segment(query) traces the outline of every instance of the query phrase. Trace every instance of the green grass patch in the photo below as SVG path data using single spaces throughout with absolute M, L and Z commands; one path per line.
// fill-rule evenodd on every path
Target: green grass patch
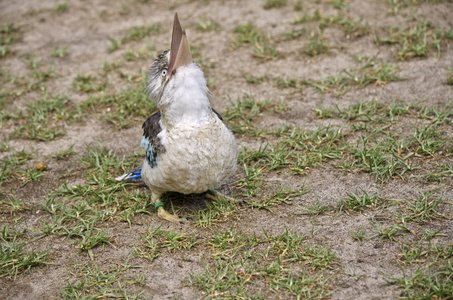
M 289 126 L 269 130 L 259 126 L 259 122 L 266 108 L 264 104 L 245 97 L 243 101 L 239 101 L 225 113 L 225 119 L 233 131 L 252 135 L 259 138 L 262 146 L 252 151 L 245 149 L 240 153 L 239 162 L 243 169 L 244 177 L 237 182 L 243 196 L 250 198 L 256 196 L 263 183 L 264 174 L 271 171 L 286 172 L 293 174 L 306 174 L 311 168 L 329 164 L 347 172 L 367 172 L 380 182 L 387 182 L 393 178 L 404 178 L 421 169 L 419 157 L 447 157 L 451 151 L 451 143 L 444 138 L 445 124 L 452 114 L 451 103 L 441 108 L 427 108 L 415 103 L 397 101 L 384 105 L 375 99 L 368 101 L 361 101 L 348 107 L 332 109 L 315 109 L 316 116 L 323 118 L 343 118 L 349 123 L 344 129 L 321 126 L 314 130 L 306 130 Z M 430 125 L 414 124 L 413 133 L 407 131 L 397 134 L 393 132 L 404 117 L 417 118 L 430 121 Z M 420 176 L 440 180 L 449 177 L 451 172 L 449 165 L 446 161 L 435 169 Z
M 16 174 L 17 178 L 22 182 L 21 188 L 30 182 L 41 180 L 40 179 L 45 175 L 44 173 L 45 169 L 37 169 L 36 167 L 32 166 L 32 167 L 25 170 L 26 171 L 20 170 L 18 170 Z
M 49 81 L 54 79 L 59 76 L 55 71 L 55 65 L 51 64 L 51 65 L 43 63 L 43 62 L 35 57 L 30 57 L 25 60 L 26 67 L 31 71 L 25 75 L 18 76 L 5 73 L 4 78 L 13 86 L 14 92 L 5 93 L 13 98 L 18 98 L 24 94 L 34 91 L 38 90 L 44 92 L 47 90 L 46 83 Z M 42 67 L 45 65 L 47 67 Z
M 66 47 L 56 47 L 54 48 L 53 48 L 51 53 L 51 57 L 62 58 L 66 57 L 67 55 L 68 48 Z
M 291 31 L 287 32 L 284 33 L 283 40 L 288 41 L 290 41 L 295 40 L 304 35 L 307 33 L 307 29 L 306 28 L 302 28 L 300 29 L 292 29 Z
M 0 206 L 2 209 L 4 213 L 9 212 L 9 213 L 20 212 L 25 211 L 30 209 L 30 206 L 29 206 L 15 194 L 14 190 L 11 190 L 11 192 L 8 196 L 7 194 L 5 198 L 6 199 L 0 200 Z
M 14 133 L 17 137 L 26 138 L 42 141 L 48 141 L 56 139 L 64 133 L 63 124 L 70 121 L 81 119 L 81 112 L 79 107 L 73 107 L 68 99 L 69 98 L 49 95 L 43 95 L 45 96 L 34 103 L 27 105 L 28 109 L 28 112 L 25 119 L 19 119 L 20 124 L 16 129 Z
M 264 9 L 280 8 L 286 6 L 288 1 L 286 0 L 266 0 L 266 1 L 263 6 Z
M 198 209 L 193 212 L 193 216 L 195 217 L 194 222 L 197 227 L 205 228 L 209 228 L 213 225 L 235 219 L 235 216 L 238 209 L 236 204 L 232 203 L 229 199 L 221 198 L 207 204 L 205 208 L 201 209 Z
M 255 76 L 251 74 L 243 73 L 245 74 L 242 74 L 247 83 L 252 84 L 259 84 L 263 82 L 264 82 L 269 79 L 269 76 L 266 75 L 262 76 Z
M 13 119 L 17 117 L 18 116 L 14 114 L 6 111 L 7 105 L 7 99 L 5 99 L 6 97 L 2 99 L 0 99 L 0 105 L 4 105 L 2 106 L 5 107 L 5 110 L 0 111 L 0 128 L 6 128 Z M 0 92 L 0 97 L 4 95 Z M 8 96 L 10 95 L 7 95 L 8 99 L 9 98 Z M 2 145 L 4 145 L 3 142 Z M 4 151 L 6 150 L 1 150 Z
M 316 201 L 312 203 L 309 207 L 305 208 L 302 208 L 304 212 L 298 214 L 305 215 L 316 216 L 325 214 L 336 209 L 334 206 L 325 204 L 319 199 L 317 195 L 315 195 L 316 199 Z
M 126 61 L 132 61 L 145 60 L 156 56 L 156 53 L 154 47 L 150 46 L 147 47 L 138 49 L 129 49 L 124 52 L 123 56 Z
M 370 26 L 366 22 L 361 19 L 352 19 L 342 14 L 336 14 L 329 17 L 321 17 L 318 26 L 321 31 L 329 27 L 335 26 L 341 29 L 345 33 L 347 38 L 353 37 L 356 38 L 364 36 L 368 34 Z
M 19 171 L 19 167 L 27 162 L 32 159 L 33 153 L 23 150 L 19 151 L 13 150 L 12 154 L 0 160 L 1 166 L 0 164 L 1 169 L 0 176 L 0 188 L 4 182 L 7 182 L 16 178 L 15 174 Z
M 322 33 L 318 33 L 320 34 L 316 34 L 312 37 L 311 37 L 309 42 L 304 48 L 304 53 L 312 57 L 317 56 L 321 54 L 328 53 L 328 51 L 330 47 L 328 43 L 324 42 L 323 38 L 322 37 Z
M 398 50 L 396 58 L 400 60 L 405 60 L 417 57 L 427 57 L 433 50 L 440 54 L 442 42 L 446 37 L 446 36 L 436 29 L 432 23 L 426 20 L 416 20 L 416 22 L 409 23 L 409 26 L 404 28 L 400 27 L 389 27 L 386 34 L 381 36 L 376 36 L 376 43 L 379 45 L 389 44 L 398 46 Z
M 339 28 L 341 30 L 345 33 L 347 38 L 358 38 L 367 35 L 370 31 L 370 26 L 365 22 L 361 19 L 353 19 L 341 13 L 337 13 L 333 15 L 329 16 L 322 16 L 319 10 L 315 10 L 312 16 L 306 14 L 300 15 L 294 20 L 294 24 L 306 24 L 313 23 L 317 32 L 319 33 L 318 35 L 322 36 L 322 33 L 326 28 L 333 27 Z
M 53 66 L 48 67 L 45 71 L 42 67 L 43 63 L 41 60 L 40 60 L 34 57 L 26 61 L 26 64 L 28 68 L 32 71 L 32 77 L 38 82 L 45 82 L 49 80 L 58 76 L 58 75 L 55 71 L 55 67 Z
M 444 219 L 448 218 L 448 213 L 452 211 L 442 212 L 440 205 L 446 201 L 443 200 L 442 193 L 439 194 L 439 189 L 432 189 L 434 190 L 423 191 L 419 191 L 419 194 L 413 199 L 406 199 L 400 203 L 399 210 L 392 215 L 399 220 L 404 224 L 408 222 L 413 222 L 423 224 L 427 224 L 431 221 L 435 219 Z
M 214 31 L 218 31 L 221 27 L 219 23 L 213 19 L 205 16 L 203 17 L 201 17 L 196 25 L 196 27 L 199 31 L 203 32 Z
M 261 152 L 249 153 L 244 153 L 245 149 L 240 154 L 239 162 L 242 168 L 244 175 L 238 182 L 237 187 L 242 191 L 243 191 L 242 195 L 250 199 L 251 198 L 256 197 L 263 187 L 264 187 L 265 183 L 263 178 L 264 172 L 263 173 L 264 168 L 260 165 L 260 161 L 256 162 L 246 160 L 248 159 L 246 158 L 252 156 L 261 157 Z
M 19 39 L 20 27 L 12 23 L 10 24 L 0 26 L 0 46 L 8 45 L 12 44 L 18 40 Z
M 332 92 L 337 95 L 343 95 L 349 91 L 352 86 L 364 87 L 372 84 L 381 86 L 387 83 L 399 80 L 399 69 L 391 64 L 387 64 L 377 61 L 377 56 L 367 59 L 363 65 L 353 69 L 345 69 L 333 75 L 329 75 L 321 80 L 302 80 L 301 82 L 306 85 L 311 86 L 321 93 Z
M 192 273 L 188 284 L 196 287 L 209 297 L 214 296 L 228 298 L 245 298 L 256 297 L 255 287 L 259 289 L 261 298 L 288 297 L 327 297 L 332 292 L 328 284 L 330 279 L 325 271 L 336 267 L 336 256 L 329 248 L 310 244 L 306 236 L 300 235 L 287 229 L 280 235 L 272 236 L 264 231 L 259 237 L 256 233 L 239 232 L 233 227 L 228 230 L 215 234 L 208 242 L 211 246 L 211 259 L 205 262 L 205 273 Z
M 108 93 L 97 96 L 92 96 L 81 105 L 82 109 L 88 112 L 90 111 L 101 115 L 101 120 L 112 124 L 119 129 L 127 128 L 131 126 L 135 120 L 139 120 L 143 121 L 153 112 L 156 110 L 156 104 L 148 96 L 146 90 L 147 83 L 144 75 L 141 75 L 132 80 L 135 84 L 135 86 L 125 89 L 117 93 L 113 94 Z
M 360 60 L 366 60 L 363 64 L 355 68 L 349 69 L 344 69 L 334 74 L 329 74 L 319 80 L 290 78 L 272 78 L 279 88 L 292 88 L 298 90 L 305 86 L 313 87 L 317 92 L 324 93 L 332 93 L 337 96 L 342 96 L 349 92 L 354 87 L 363 88 L 370 85 L 382 86 L 388 83 L 400 80 L 399 73 L 399 69 L 391 64 L 382 63 L 375 56 L 370 58 L 360 57 Z M 318 46 L 314 44 L 308 44 L 306 50 L 308 55 L 313 56 L 323 53 L 327 48 L 317 48 Z M 321 110 L 319 117 L 327 117 L 330 115 L 323 115 Z M 252 77 L 250 81 L 257 80 Z M 314 42 L 318 44 L 319 40 Z
M 345 197 L 339 200 L 339 210 L 342 211 L 349 210 L 358 212 L 363 210 L 369 207 L 375 207 L 382 202 L 383 199 L 378 196 L 369 194 L 364 190 L 360 187 L 360 193 L 357 188 L 355 192 L 347 192 Z
M 349 144 L 348 149 L 349 154 L 353 157 L 354 161 L 353 165 L 359 170 L 373 175 L 377 181 L 386 182 L 395 177 L 400 178 L 405 174 L 414 169 L 410 162 L 401 154 L 403 153 L 396 138 L 391 135 L 385 135 L 379 139 L 366 134 L 360 134 L 360 140 L 353 144 Z M 353 170 L 348 168 L 344 168 L 342 169 Z
M 1 187 L 5 182 L 20 183 L 22 187 L 31 182 L 40 180 L 45 174 L 45 168 L 37 168 L 34 164 L 25 168 L 21 167 L 24 164 L 33 158 L 33 153 L 24 150 L 18 151 L 12 149 L 13 153 L 0 161 L 0 169 L 2 172 L 0 176 L 0 195 L 2 191 Z M 21 211 L 27 207 L 22 200 L 16 197 L 13 190 L 11 188 L 11 194 L 5 197 L 7 198 L 0 203 L 10 207 L 9 211 Z
M 257 168 L 267 172 L 272 171 L 281 171 L 286 170 L 293 174 L 305 174 L 310 167 L 318 166 L 323 162 L 333 159 L 342 158 L 346 149 L 346 146 L 344 141 L 345 135 L 341 130 L 334 130 L 329 127 L 318 127 L 316 131 L 311 131 L 288 127 L 281 131 L 269 132 L 279 137 L 277 142 L 272 146 L 269 144 L 262 146 L 258 151 L 246 152 L 241 155 L 240 162 L 246 165 L 253 165 Z
M 16 240 L 16 237 L 11 238 L 11 233 L 5 234 L 6 230 L 4 226 L 0 238 L 1 242 L 0 251 L 0 278 L 15 279 L 17 275 L 30 271 L 32 267 L 49 263 L 46 259 L 48 255 L 48 251 L 38 251 L 25 249 L 26 242 Z
M 135 41 L 139 41 L 147 37 L 151 34 L 160 34 L 160 27 L 161 27 L 160 23 L 151 24 L 142 26 L 135 26 L 132 28 L 127 30 L 122 37 L 114 38 L 109 36 L 110 45 L 108 48 L 108 52 L 113 52 L 121 48 L 122 45 Z
M 284 187 L 280 187 L 280 188 L 265 196 L 261 195 L 260 197 L 252 198 L 251 197 L 250 201 L 246 203 L 254 208 L 265 209 L 272 212 L 272 207 L 283 204 L 291 204 L 292 199 L 305 194 L 311 190 L 303 187 L 300 189 L 292 189 Z
M 80 162 L 83 167 L 83 172 L 86 179 L 86 184 L 71 185 L 64 181 L 58 189 L 46 197 L 42 205 L 44 210 L 50 214 L 51 220 L 43 221 L 40 230 L 42 237 L 50 235 L 63 235 L 76 239 L 76 247 L 82 251 L 86 251 L 90 257 L 94 257 L 92 249 L 100 245 L 110 243 L 110 236 L 101 228 L 104 222 L 115 217 L 130 224 L 131 220 L 135 214 L 147 212 L 147 207 L 150 203 L 150 196 L 136 189 L 129 188 L 130 183 L 113 179 L 121 173 L 127 173 L 137 161 L 135 160 L 128 160 L 124 157 L 118 157 L 113 151 L 99 145 L 94 147 L 87 147 L 88 153 L 80 157 Z
M 107 81 L 102 81 L 99 79 L 94 75 L 83 75 L 79 73 L 73 80 L 72 85 L 74 90 L 80 93 L 90 93 L 104 91 L 107 86 Z
M 245 25 L 239 25 L 234 28 L 235 38 L 231 45 L 233 50 L 243 46 L 248 46 L 249 44 L 252 48 L 254 56 L 265 60 L 273 60 L 278 59 L 280 55 L 271 42 L 269 37 L 266 36 L 256 29 L 252 23 L 249 23 Z
M 65 149 L 59 148 L 58 152 L 54 155 L 52 155 L 52 157 L 60 160 L 69 158 L 69 157 L 74 155 L 76 153 L 73 149 L 74 147 L 74 143 L 67 148 Z
M 407 7 L 415 6 L 419 6 L 424 3 L 429 4 L 437 4 L 447 2 L 450 0 L 387 0 L 386 2 L 389 8 L 389 12 L 393 14 L 398 14 L 399 10 Z
M 418 126 L 414 128 L 414 136 L 416 148 L 415 152 L 424 155 L 429 155 L 433 156 L 435 153 L 440 151 L 444 149 L 444 147 L 448 141 L 442 137 L 442 133 L 437 127 L 432 125 L 427 126 L 423 125 Z
M 445 80 L 445 83 L 448 85 L 453 85 L 453 69 L 446 69 L 448 72 L 448 74 Z
M 152 261 L 161 255 L 163 250 L 173 253 L 180 250 L 186 250 L 194 248 L 197 244 L 197 237 L 183 232 L 179 232 L 172 230 L 162 230 L 160 226 L 154 229 L 148 227 L 146 234 L 141 237 L 146 241 L 146 246 L 145 250 L 138 248 L 134 248 L 135 254 L 141 257 L 147 258 L 148 260 Z
M 68 2 L 64 1 L 64 2 L 58 4 L 53 8 L 51 10 L 52 13 L 59 14 L 65 13 L 69 11 L 69 7 Z
M 102 67 L 102 73 L 104 76 L 109 73 L 115 70 L 116 70 L 122 66 L 122 63 L 113 62 L 111 63 L 105 62 Z
M 440 166 L 436 166 L 435 171 L 429 171 L 422 175 L 420 176 L 425 178 L 429 181 L 441 181 L 443 178 L 448 177 L 453 177 L 453 165 L 450 163 L 446 162 L 442 162 Z
M 448 299 L 453 293 L 453 260 L 450 259 L 439 265 L 430 264 L 426 267 L 419 266 L 412 274 L 402 269 L 403 275 L 402 277 L 394 277 L 387 279 L 389 284 L 397 285 L 401 290 L 403 296 L 409 299 L 431 299 L 435 298 L 444 299 Z
M 142 39 L 146 37 L 151 33 L 155 33 L 156 34 L 160 33 L 160 23 L 153 23 L 155 24 L 151 24 L 142 26 L 136 26 L 131 29 L 127 30 L 125 35 L 122 40 L 123 44 L 131 41 L 137 41 Z
M 366 237 L 366 230 L 364 226 L 362 224 L 362 226 L 354 231 L 348 231 L 351 236 L 354 240 L 360 241 L 365 239 Z
M 295 78 L 290 78 L 286 79 L 278 77 L 279 78 L 275 78 L 276 83 L 278 88 L 288 88 L 301 89 L 301 82 L 299 81 Z
M 144 275 L 138 275 L 132 270 L 138 267 L 129 264 L 128 260 L 123 264 L 114 265 L 107 263 L 102 263 L 94 261 L 84 264 L 74 265 L 73 270 L 68 273 L 67 280 L 65 281 L 64 288 L 60 290 L 61 296 L 66 299 L 87 299 L 110 298 L 137 299 L 147 299 L 142 295 L 148 284 Z
M 11 45 L 15 43 L 21 38 L 21 34 L 20 27 L 14 24 L 6 24 L 8 25 L 4 25 L 0 26 L 0 58 L 4 58 L 5 57 L 9 54 L 13 52 L 13 51 L 10 47 Z
M 327 1 L 331 4 L 333 8 L 338 9 L 344 9 L 348 6 L 347 5 L 345 0 L 329 0 L 331 1 Z
M 244 94 L 242 98 L 233 103 L 231 101 L 231 105 L 224 114 L 224 119 L 234 132 L 245 134 L 252 134 L 258 136 L 263 132 L 257 129 L 257 123 L 262 113 L 266 112 L 277 113 L 288 110 L 289 108 L 283 104 L 270 102 L 267 100 L 261 101 L 256 99 L 252 95 Z

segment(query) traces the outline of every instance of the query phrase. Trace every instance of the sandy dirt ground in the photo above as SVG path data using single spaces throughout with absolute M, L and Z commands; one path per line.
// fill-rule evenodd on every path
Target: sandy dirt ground
M 189 0 L 185 1 L 120 0 L 66 1 L 1 0 L 0 5 L 0 157 L 1 161 L 0 202 L 0 299 L 82 299 L 106 298 L 143 299 L 292 299 L 301 298 L 372 299 L 413 298 L 452 299 L 453 271 L 453 142 L 453 1 L 394 0 L 242 1 Z M 176 10 L 187 33 L 193 56 L 203 69 L 213 96 L 211 105 L 222 114 L 234 133 L 241 151 L 237 174 L 219 190 L 244 202 L 240 204 L 210 201 L 203 195 L 166 195 L 165 206 L 188 220 L 181 224 L 161 222 L 149 201 L 150 191 L 139 183 L 117 183 L 112 179 L 141 165 L 145 153 L 140 148 L 142 122 L 157 108 L 146 95 L 146 75 L 153 59 L 170 46 L 173 17 Z

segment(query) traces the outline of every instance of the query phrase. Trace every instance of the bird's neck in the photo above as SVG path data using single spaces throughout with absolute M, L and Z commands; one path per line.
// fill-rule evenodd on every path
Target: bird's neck
M 179 68 L 168 84 L 166 91 L 161 100 L 159 106 L 162 116 L 161 124 L 168 129 L 180 125 L 199 126 L 208 122 L 212 117 L 212 110 L 210 106 L 209 93 L 203 73 L 199 67 L 195 63 Z

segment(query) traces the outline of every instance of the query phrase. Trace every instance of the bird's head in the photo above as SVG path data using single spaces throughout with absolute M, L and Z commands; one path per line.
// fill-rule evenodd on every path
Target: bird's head
M 152 63 L 148 81 L 148 90 L 151 97 L 158 104 L 167 91 L 171 88 L 175 76 L 179 69 L 185 66 L 193 65 L 193 67 L 201 70 L 197 64 L 193 61 L 185 31 L 182 28 L 179 21 L 177 13 L 175 13 L 172 37 L 171 48 L 161 53 Z

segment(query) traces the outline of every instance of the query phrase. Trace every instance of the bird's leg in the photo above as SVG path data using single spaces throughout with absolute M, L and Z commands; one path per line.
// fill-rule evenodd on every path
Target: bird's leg
M 223 198 L 233 203 L 240 203 L 241 201 L 227 196 L 215 190 L 209 190 L 206 195 L 206 197 L 215 201 L 219 199 Z
M 175 223 L 179 223 L 181 222 L 181 218 L 176 215 L 171 214 L 166 211 L 163 206 L 163 202 L 161 202 L 160 198 L 162 194 L 163 193 L 157 192 L 152 192 L 151 196 L 152 198 L 152 202 L 153 202 L 159 218 Z

